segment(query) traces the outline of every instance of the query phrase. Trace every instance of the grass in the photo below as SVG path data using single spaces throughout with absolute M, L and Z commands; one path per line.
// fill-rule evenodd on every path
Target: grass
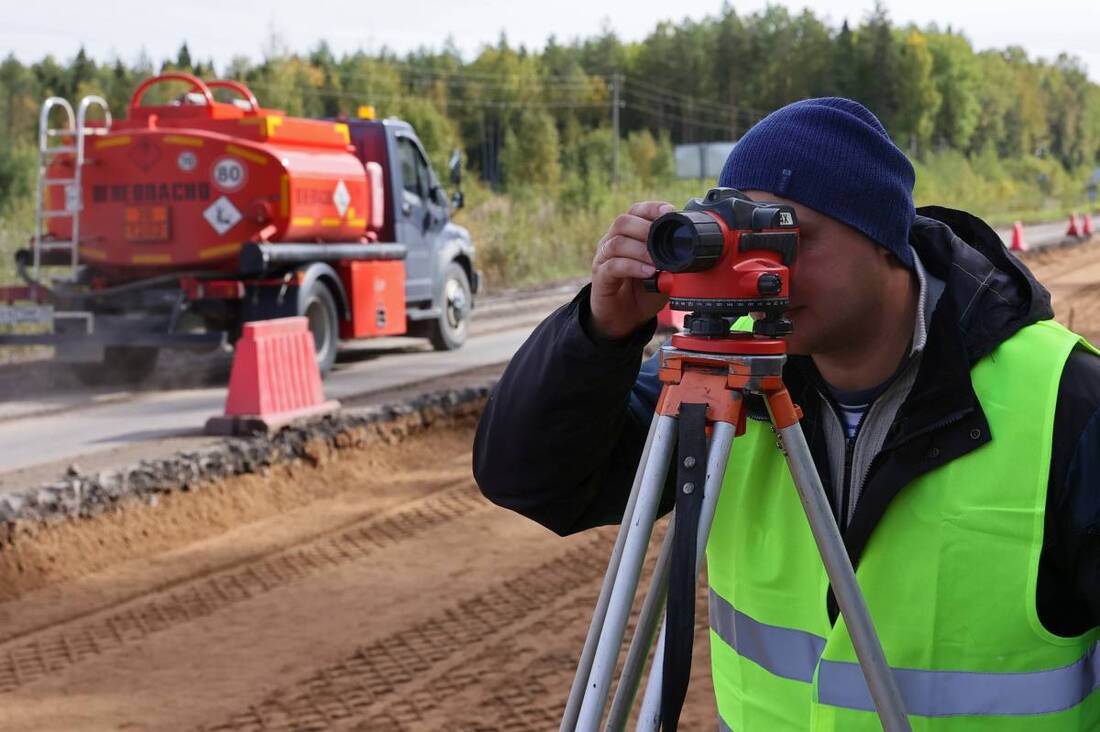
M 17 249 L 29 247 L 34 227 L 34 206 L 32 198 L 26 197 L 5 208 L 0 208 L 0 286 L 17 284 L 14 258 L 14 254 Z
M 502 195 L 483 190 L 472 191 L 468 199 L 471 204 L 467 210 L 457 213 L 456 222 L 469 228 L 478 250 L 478 267 L 483 271 L 488 289 L 530 285 L 563 278 L 581 276 L 588 272 L 598 242 L 617 215 L 628 210 L 631 204 L 638 201 L 661 200 L 682 207 L 690 197 L 702 195 L 708 187 L 703 181 L 674 181 L 664 185 L 644 186 L 639 184 L 610 187 L 585 196 L 582 204 L 570 204 L 566 196 L 534 188 L 528 188 L 511 195 Z

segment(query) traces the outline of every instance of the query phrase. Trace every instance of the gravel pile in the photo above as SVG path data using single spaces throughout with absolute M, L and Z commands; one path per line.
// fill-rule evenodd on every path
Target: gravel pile
M 313 421 L 294 424 L 268 437 L 228 438 L 222 443 L 202 450 L 181 452 L 167 459 L 145 461 L 120 469 L 85 474 L 74 464 L 60 480 L 0 498 L 0 533 L 10 536 L 15 524 L 48 523 L 93 516 L 113 509 L 125 502 L 137 500 L 155 504 L 160 494 L 197 489 L 203 484 L 237 475 L 261 472 L 273 466 L 298 460 L 317 462 L 325 451 L 360 447 L 372 441 L 395 441 L 405 435 L 479 414 L 491 388 L 487 385 L 427 393 L 402 403 L 368 407 L 342 412 Z

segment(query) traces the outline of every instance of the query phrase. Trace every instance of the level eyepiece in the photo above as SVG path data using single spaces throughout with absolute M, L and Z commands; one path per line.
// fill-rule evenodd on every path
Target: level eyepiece
M 712 268 L 721 258 L 724 245 L 724 234 L 717 220 L 709 214 L 698 211 L 679 211 L 665 214 L 656 220 L 651 227 L 647 243 L 647 247 L 654 264 L 658 269 L 674 273 L 699 272 Z

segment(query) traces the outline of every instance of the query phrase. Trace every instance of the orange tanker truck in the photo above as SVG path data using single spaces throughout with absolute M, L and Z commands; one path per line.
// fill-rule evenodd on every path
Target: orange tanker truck
M 167 73 L 147 80 L 134 91 L 124 120 L 113 121 L 102 97 L 84 97 L 75 113 L 66 100 L 52 97 L 42 105 L 36 228 L 31 246 L 15 255 L 22 285 L 0 288 L 0 325 L 39 324 L 0 334 L 0 345 L 53 345 L 57 360 L 71 363 L 78 376 L 88 383 L 135 383 L 151 373 L 162 348 L 211 349 L 234 342 L 244 322 L 296 315 L 307 317 L 322 372 L 330 370 L 341 340 L 404 334 L 426 337 L 440 351 L 461 347 L 479 282 L 470 234 L 449 218 L 463 204 L 460 190 L 448 200 L 411 125 L 396 119 L 303 119 L 261 107 L 248 87 L 232 80 L 203 81 L 186 73 Z M 185 82 L 191 89 L 165 105 L 142 104 L 147 90 L 164 82 Z M 461 183 L 458 151 L 451 159 L 451 183 Z M 232 97 L 229 102 L 215 100 L 213 90 Z M 50 125 L 61 109 L 63 124 Z M 95 115 L 101 122 L 90 127 L 87 118 Z

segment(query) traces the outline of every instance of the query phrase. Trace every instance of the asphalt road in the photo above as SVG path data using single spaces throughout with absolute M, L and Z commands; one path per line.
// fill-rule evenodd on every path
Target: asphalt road
M 207 418 L 221 414 L 225 403 L 227 378 L 215 370 L 216 382 L 194 386 L 137 392 L 67 389 L 12 395 L 0 406 L 0 492 L 18 490 L 57 477 L 74 461 L 83 469 L 97 470 L 134 462 L 139 458 L 160 457 L 180 449 L 194 449 L 217 440 L 201 434 Z M 361 401 L 367 395 L 505 364 L 543 317 L 575 294 L 576 283 L 537 292 L 495 297 L 476 310 L 470 336 L 463 348 L 448 352 L 433 352 L 424 341 L 410 338 L 391 338 L 366 341 L 343 348 L 337 366 L 324 382 L 326 397 L 347 402 Z

